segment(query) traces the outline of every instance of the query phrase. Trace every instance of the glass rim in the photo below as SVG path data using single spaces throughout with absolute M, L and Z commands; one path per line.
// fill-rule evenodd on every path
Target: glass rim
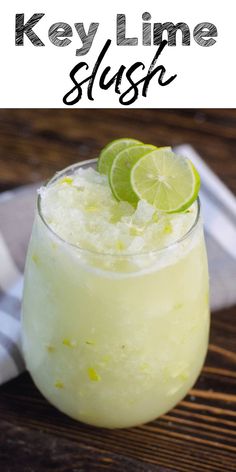
M 50 233 L 63 244 L 74 249 L 82 253 L 99 256 L 107 256 L 116 258 L 129 257 L 129 258 L 148 255 L 153 255 L 162 253 L 178 247 L 180 243 L 181 243 L 189 237 L 190 237 L 197 227 L 200 219 L 201 209 L 201 205 L 199 195 L 196 200 L 197 208 L 196 216 L 191 226 L 181 237 L 169 244 L 160 248 L 144 251 L 132 253 L 120 253 L 104 252 L 93 250 L 87 249 L 66 240 L 57 233 L 49 224 L 44 217 L 41 205 L 42 196 L 38 192 L 36 209 L 41 221 Z M 93 159 L 84 160 L 71 165 L 55 173 L 52 178 L 47 180 L 42 186 L 46 187 L 58 180 L 61 176 L 70 171 L 70 172 L 80 167 L 87 166 L 91 164 L 94 165 L 98 160 L 98 158 L 91 158 Z

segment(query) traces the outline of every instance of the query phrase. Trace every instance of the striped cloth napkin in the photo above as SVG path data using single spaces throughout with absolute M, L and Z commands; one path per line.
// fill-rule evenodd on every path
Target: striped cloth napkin
M 24 370 L 24 364 L 21 347 L 21 339 L 20 318 L 23 281 L 23 272 L 26 252 L 31 230 L 36 196 L 36 190 L 37 186 L 29 186 L 10 192 L 6 192 L 0 195 L 0 384 L 16 376 Z M 178 153 L 190 157 L 198 169 L 201 176 L 202 183 L 200 195 L 202 205 L 210 273 L 211 297 L 211 305 L 212 311 L 236 304 L 236 292 L 235 288 L 236 272 L 236 199 L 233 195 L 195 152 L 193 148 L 186 144 L 175 149 Z

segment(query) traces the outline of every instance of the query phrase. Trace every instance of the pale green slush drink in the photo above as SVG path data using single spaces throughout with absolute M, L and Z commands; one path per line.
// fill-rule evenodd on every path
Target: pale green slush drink
M 23 346 L 27 367 L 35 383 L 44 396 L 60 410 L 73 418 L 92 425 L 110 428 L 130 427 L 152 420 L 165 413 L 177 404 L 194 384 L 201 370 L 207 350 L 209 329 L 208 274 L 206 254 L 198 200 L 185 212 L 174 214 L 160 214 L 148 203 L 141 201 L 136 208 L 126 202 L 117 202 L 112 194 L 106 177 L 97 173 L 91 160 L 68 168 L 55 176 L 39 193 L 37 210 L 26 264 L 23 309 Z

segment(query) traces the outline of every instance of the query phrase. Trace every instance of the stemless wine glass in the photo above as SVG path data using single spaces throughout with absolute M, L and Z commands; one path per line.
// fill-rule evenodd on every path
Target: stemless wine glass
M 96 253 L 73 245 L 61 239 L 44 219 L 39 194 L 35 220 L 27 257 L 23 304 L 23 347 L 27 367 L 35 383 L 44 396 L 61 411 L 76 419 L 93 425 L 111 428 L 134 426 L 154 419 L 166 412 L 184 397 L 196 380 L 202 367 L 207 350 L 209 330 L 208 271 L 199 200 L 196 204 L 198 209 L 194 223 L 188 232 L 175 243 L 162 249 L 136 255 L 116 255 Z M 47 185 L 52 184 L 64 175 L 72 174 L 80 167 L 86 168 L 95 165 L 95 159 L 69 167 L 55 176 Z

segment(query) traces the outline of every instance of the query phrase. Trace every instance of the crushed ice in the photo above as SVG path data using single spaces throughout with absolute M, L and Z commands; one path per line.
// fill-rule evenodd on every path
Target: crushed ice
M 52 184 L 39 190 L 43 215 L 48 223 L 57 234 L 65 240 L 80 247 L 98 252 L 116 254 L 122 253 L 135 254 L 150 251 L 164 247 L 174 242 L 184 235 L 193 224 L 196 213 L 196 204 L 192 206 L 188 212 L 170 215 L 158 212 L 153 206 L 144 201 L 139 201 L 136 209 L 127 202 L 118 202 L 113 196 L 106 176 L 100 174 L 92 168 L 84 169 L 80 168 L 75 174 L 60 178 Z

